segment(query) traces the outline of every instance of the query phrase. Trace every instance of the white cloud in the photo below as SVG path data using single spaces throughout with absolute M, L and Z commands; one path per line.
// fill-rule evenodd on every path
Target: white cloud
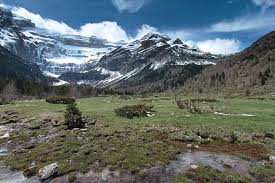
M 208 30 L 210 32 L 234 32 L 245 31 L 261 29 L 275 26 L 275 14 L 258 14 L 260 15 L 252 16 L 246 16 L 238 18 L 232 21 L 222 21 L 212 25 L 210 27 Z
M 146 35 L 147 34 L 152 32 L 157 33 L 159 33 L 159 30 L 156 28 L 146 24 L 143 24 L 145 25 L 141 25 L 143 26 L 137 30 L 137 34 L 135 38 L 133 39 L 139 39 Z
M 63 22 L 59 22 L 51 19 L 47 19 L 43 18 L 38 14 L 35 14 L 23 8 L 14 7 L 10 7 L 12 11 L 15 15 L 23 17 L 29 19 L 39 28 L 45 29 L 49 31 L 58 33 L 63 34 L 80 35 L 89 37 L 91 36 L 95 36 L 113 42 L 124 40 L 124 41 L 128 41 L 129 40 L 127 34 L 116 22 L 112 22 L 106 21 L 98 23 L 89 23 L 80 27 L 80 31 L 72 28 Z
M 94 36 L 109 40 L 110 41 L 115 42 L 125 40 L 123 41 L 128 41 L 128 37 L 126 31 L 125 31 L 115 22 L 103 21 L 105 22 L 95 23 L 89 23 L 81 27 L 79 33 L 84 36 L 91 37 L 89 36 Z
M 119 12 L 127 11 L 131 13 L 134 13 L 140 10 L 145 4 L 149 2 L 149 0 L 112 0 L 113 5 L 117 8 Z
M 187 30 L 183 29 L 173 30 L 161 30 L 149 25 L 145 24 L 140 27 L 137 31 L 136 35 L 132 38 L 128 36 L 125 30 L 115 22 L 106 21 L 97 23 L 89 23 L 82 26 L 77 30 L 77 29 L 72 28 L 63 22 L 59 22 L 54 20 L 44 18 L 37 14 L 32 13 L 23 8 L 13 7 L 8 7 L 2 4 L 0 4 L 3 7 L 10 8 L 14 14 L 31 20 L 38 27 L 50 31 L 57 33 L 64 34 L 68 34 L 85 36 L 87 37 L 94 36 L 105 39 L 109 41 L 115 42 L 123 40 L 127 42 L 135 39 L 139 39 L 148 33 L 153 32 L 170 36 L 172 39 L 181 38 L 184 43 L 192 47 L 198 47 L 203 51 L 218 54 L 229 54 L 237 52 L 240 50 L 240 43 L 238 40 L 230 39 L 219 39 L 209 40 L 197 42 L 191 40 L 198 35 L 198 30 Z M 220 23 L 212 26 L 212 31 L 228 31 L 237 30 L 237 26 L 241 24 L 237 21 L 233 21 L 235 22 Z M 258 24 L 266 24 L 268 23 L 259 20 Z M 205 32 L 204 28 L 199 31 Z M 254 26 L 245 26 L 250 28 Z M 244 24 L 246 22 L 241 22 Z
M 270 7 L 275 6 L 275 0 L 252 0 L 253 3 L 258 6 L 261 6 L 264 10 Z
M 191 34 L 187 31 L 183 29 L 181 30 L 164 30 L 163 32 L 169 36 L 174 39 L 179 38 L 183 39 L 187 39 L 190 35 Z
M 226 55 L 238 52 L 240 51 L 241 47 L 240 41 L 233 39 L 223 39 L 218 38 L 211 40 L 207 40 L 199 42 L 196 44 L 198 48 L 205 52 L 209 52 L 215 54 L 222 54 Z
M 15 15 L 23 17 L 29 19 L 39 28 L 47 29 L 47 30 L 60 33 L 63 34 L 77 34 L 77 31 L 70 27 L 66 24 L 62 22 L 58 22 L 50 19 L 46 19 L 42 18 L 39 14 L 34 14 L 23 8 L 12 7 L 12 11 Z

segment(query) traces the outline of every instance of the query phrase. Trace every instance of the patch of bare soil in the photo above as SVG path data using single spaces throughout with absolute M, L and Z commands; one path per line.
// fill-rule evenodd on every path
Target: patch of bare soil
M 262 160 L 268 157 L 268 153 L 269 153 L 265 146 L 261 144 L 239 144 L 227 143 L 213 142 L 213 143 L 201 145 L 200 147 L 203 151 L 204 150 L 215 152 L 221 152 L 223 153 L 235 155 L 250 158 L 248 159 L 258 160 Z

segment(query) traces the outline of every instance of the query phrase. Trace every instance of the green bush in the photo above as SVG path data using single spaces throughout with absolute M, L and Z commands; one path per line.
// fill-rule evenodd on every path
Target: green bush
M 85 122 L 82 119 L 82 114 L 77 107 L 77 104 L 75 103 L 70 103 L 72 104 L 68 104 L 66 110 L 64 118 L 65 116 L 65 124 L 69 129 L 78 128 L 83 128 L 85 126 Z
M 119 98 L 121 100 L 127 100 L 131 99 L 131 97 L 126 95 L 120 95 Z
M 115 112 L 117 116 L 129 118 L 131 119 L 135 117 L 147 117 L 151 115 L 153 111 L 154 112 L 156 112 L 152 110 L 153 108 L 153 106 L 148 106 L 144 104 L 137 104 L 139 105 L 127 106 L 129 105 L 119 108 L 115 109 Z
M 54 104 L 70 104 L 75 103 L 75 99 L 74 98 L 66 97 L 49 97 L 51 98 L 47 98 L 46 101 L 46 102 Z

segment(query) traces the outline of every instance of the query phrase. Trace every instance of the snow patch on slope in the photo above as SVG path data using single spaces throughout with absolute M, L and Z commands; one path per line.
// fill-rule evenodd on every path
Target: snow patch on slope
M 15 34 L 13 34 L 7 30 L 3 29 L 1 29 L 0 32 L 0 45 L 4 47 L 9 45 L 10 44 L 14 43 L 18 40 L 17 39 L 14 35 Z
M 54 74 L 48 71 L 43 71 L 43 75 L 50 77 L 57 78 L 61 75 Z

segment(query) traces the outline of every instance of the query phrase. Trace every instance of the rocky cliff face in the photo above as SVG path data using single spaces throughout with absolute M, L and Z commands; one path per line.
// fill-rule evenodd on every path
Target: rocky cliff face
M 117 89 L 138 91 L 145 90 L 143 91 L 153 90 L 160 91 L 173 88 L 182 85 L 186 79 L 196 74 L 209 65 L 214 65 L 217 57 L 214 55 L 204 53 L 197 49 L 188 47 L 188 46 L 182 43 L 180 39 L 173 40 L 167 36 L 151 33 L 138 40 L 134 41 L 126 45 L 120 47 L 102 57 L 98 63 L 91 67 L 88 67 L 85 73 L 81 74 L 70 74 L 71 78 L 67 73 L 60 77 L 65 80 L 74 79 L 81 83 L 89 83 L 99 87 L 109 87 Z
M 1 46 L 0 47 L 0 79 L 5 80 L 21 80 L 37 82 L 42 82 L 47 81 L 46 77 L 44 77 L 38 66 L 32 63 L 26 61 L 15 55 L 8 50 Z

